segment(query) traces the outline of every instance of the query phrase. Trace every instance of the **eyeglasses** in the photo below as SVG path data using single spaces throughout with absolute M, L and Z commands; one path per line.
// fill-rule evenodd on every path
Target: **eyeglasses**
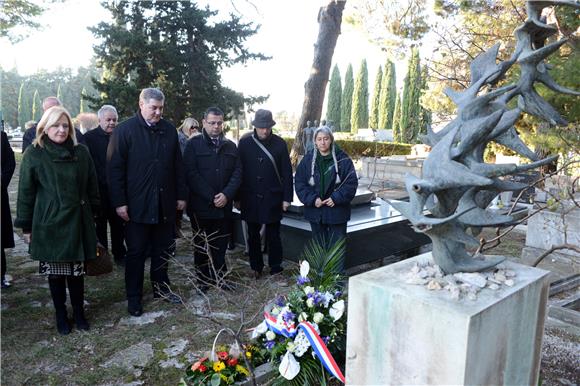
M 199 130 L 200 129 L 199 126 L 194 126 L 190 128 L 192 129 L 190 130 Z
M 206 121 L 207 124 L 211 126 L 218 125 L 216 126 L 221 126 L 223 125 L 223 121 Z

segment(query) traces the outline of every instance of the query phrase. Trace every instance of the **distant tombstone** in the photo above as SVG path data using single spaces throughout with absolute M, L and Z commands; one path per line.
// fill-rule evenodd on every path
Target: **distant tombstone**
M 311 127 L 311 121 L 307 121 L 307 126 L 304 128 L 303 133 L 303 138 L 304 154 L 307 154 L 306 153 L 314 148 L 313 137 L 314 131 L 314 127 Z M 315 123 L 316 125 L 316 120 Z
M 519 173 L 509 176 L 508 180 L 514 182 L 531 185 L 537 182 L 541 177 L 540 172 L 534 171 L 530 171 L 532 172 Z M 535 189 L 532 185 L 524 190 L 519 200 L 521 202 L 532 203 L 535 193 Z M 516 198 L 520 193 L 521 191 L 517 191 L 513 193 Z

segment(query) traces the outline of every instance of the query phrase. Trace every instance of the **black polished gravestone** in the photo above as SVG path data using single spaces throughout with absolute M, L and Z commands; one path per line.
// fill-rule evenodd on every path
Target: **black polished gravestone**
M 347 225 L 347 255 L 345 265 L 346 269 L 379 260 L 392 255 L 404 255 L 413 256 L 421 246 L 430 244 L 431 240 L 423 234 L 415 232 L 411 227 L 409 221 L 405 218 L 388 203 L 379 198 L 373 200 L 374 194 L 366 189 L 359 189 L 352 205 L 351 219 Z M 297 262 L 301 257 L 304 248 L 311 239 L 311 230 L 309 222 L 302 217 L 302 204 L 295 198 L 290 208 L 281 221 L 281 236 L 285 258 Z M 236 227 L 235 236 L 237 243 L 244 243 L 238 214 L 236 212 Z

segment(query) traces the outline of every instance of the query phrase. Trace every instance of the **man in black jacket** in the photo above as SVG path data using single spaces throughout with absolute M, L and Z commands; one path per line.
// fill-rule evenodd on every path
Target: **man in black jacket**
M 170 248 L 173 238 L 176 210 L 185 208 L 186 193 L 182 165 L 182 159 L 175 127 L 161 117 L 164 105 L 164 95 L 159 89 L 147 88 L 142 90 L 139 99 L 139 110 L 135 116 L 123 122 L 114 130 L 108 149 L 107 170 L 111 203 L 116 209 L 116 214 L 125 221 L 126 240 L 128 250 L 126 255 L 125 276 L 129 313 L 134 316 L 140 316 L 143 312 L 141 303 L 143 290 L 144 267 L 146 257 L 151 255 L 151 270 L 150 275 L 155 297 L 160 297 L 172 303 L 179 303 L 181 299 L 170 291 L 167 271 L 168 254 L 164 252 Z
M 260 230 L 261 224 L 266 224 L 266 243 L 268 250 L 268 260 L 271 274 L 282 272 L 282 246 L 280 236 L 280 222 L 282 218 L 282 212 L 287 210 L 293 197 L 293 185 L 292 170 L 287 145 L 283 139 L 272 133 L 272 128 L 275 124 L 270 111 L 261 109 L 256 112 L 253 122 L 254 133 L 241 139 L 239 145 L 239 151 L 243 169 L 242 183 L 239 195 L 241 202 L 241 218 L 247 222 L 248 228 L 248 240 L 250 264 L 256 278 L 260 278 L 264 266 L 260 238 Z
M 187 143 L 184 153 L 184 161 L 186 178 L 189 189 L 188 214 L 191 219 L 194 235 L 194 252 L 195 264 L 198 274 L 199 289 L 205 292 L 209 285 L 217 285 L 225 289 L 233 289 L 230 285 L 223 280 L 223 276 L 227 270 L 225 256 L 230 230 L 232 211 L 232 202 L 240 185 L 242 171 L 237 149 L 235 144 L 223 136 L 224 113 L 218 108 L 212 106 L 204 114 L 202 134 L 191 138 Z
M 124 236 L 123 221 L 117 214 L 115 208 L 111 204 L 106 174 L 107 150 L 110 138 L 117 125 L 118 115 L 116 108 L 111 105 L 103 105 L 99 110 L 97 114 L 99 122 L 99 127 L 89 131 L 84 135 L 87 147 L 88 147 L 94 163 L 98 178 L 100 197 L 100 210 L 96 215 L 95 222 L 98 241 L 106 248 L 108 248 L 107 223 L 109 224 L 111 231 L 111 237 L 112 251 L 114 259 L 117 264 L 124 264 L 124 258 L 126 253 L 126 249 L 124 243 Z
M 36 129 L 37 125 L 36 124 L 31 127 L 27 129 L 23 135 L 22 142 L 22 154 L 28 146 L 30 146 L 36 137 Z M 54 106 L 61 106 L 62 104 L 58 98 L 53 96 L 49 96 L 43 100 L 42 104 L 43 112 Z M 83 134 L 79 130 L 75 128 L 77 142 L 86 145 Z

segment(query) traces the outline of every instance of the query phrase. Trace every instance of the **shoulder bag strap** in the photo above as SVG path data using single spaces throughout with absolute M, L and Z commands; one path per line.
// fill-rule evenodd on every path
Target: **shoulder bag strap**
M 267 156 L 270 160 L 273 166 L 280 185 L 283 185 L 282 182 L 276 163 L 272 155 L 260 141 L 256 139 L 254 135 L 252 135 L 252 138 L 257 145 Z

